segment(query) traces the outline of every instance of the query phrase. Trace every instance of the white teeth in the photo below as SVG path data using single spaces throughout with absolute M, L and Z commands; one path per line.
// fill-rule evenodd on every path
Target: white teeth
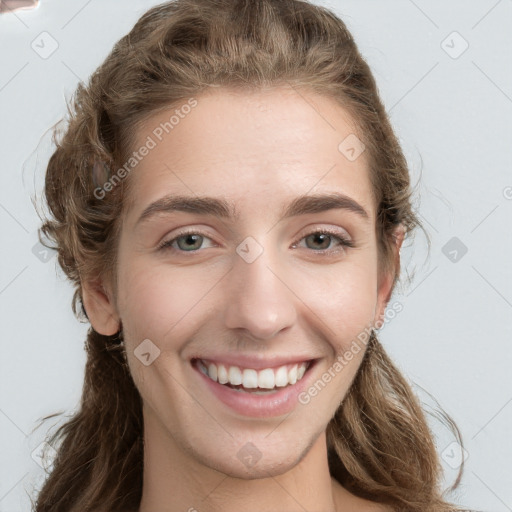
M 234 366 L 230 366 L 228 372 L 229 383 L 233 385 L 237 385 L 242 384 L 242 375 L 241 371 L 238 367 Z
M 297 380 L 297 365 L 294 365 L 288 372 L 288 379 L 290 384 L 295 384 Z
M 222 384 L 225 384 L 229 382 L 228 373 L 225 366 L 220 364 L 217 368 L 218 375 L 218 382 Z M 212 380 L 216 380 L 214 377 L 213 373 L 208 372 L 208 374 Z M 215 366 L 217 365 L 212 365 Z
M 258 374 L 256 370 L 250 369 L 244 369 L 243 373 L 243 377 L 242 384 L 243 382 L 243 387 L 248 388 L 257 388 L 258 386 Z
M 275 386 L 275 380 L 274 371 L 271 369 L 264 369 L 258 373 L 258 387 L 266 389 L 273 389 Z
M 211 363 L 206 364 L 201 360 L 199 360 L 199 367 L 203 373 L 209 376 L 212 380 L 217 381 L 221 384 L 242 385 L 243 388 L 252 389 L 258 388 L 271 390 L 277 387 L 283 387 L 294 384 L 303 377 L 309 364 L 305 362 L 291 366 L 284 365 L 276 369 L 269 368 L 258 371 L 251 369 L 241 369 L 236 366 L 231 366 L 227 367 L 222 364 Z
M 279 367 L 275 374 L 275 386 L 278 387 L 284 387 L 284 386 L 288 385 L 288 377 L 287 366 L 285 365 L 280 367 Z
M 214 380 L 217 380 L 217 369 L 216 365 L 212 364 L 209 364 L 208 367 L 208 373 L 210 377 Z

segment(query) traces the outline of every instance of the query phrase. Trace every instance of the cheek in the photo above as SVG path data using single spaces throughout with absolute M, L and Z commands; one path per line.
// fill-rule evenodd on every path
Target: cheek
M 142 262 L 132 262 L 120 275 L 119 288 L 119 309 L 123 325 L 130 369 L 134 381 L 145 401 L 154 405 L 158 403 L 158 397 L 172 389 L 176 392 L 181 388 L 175 384 L 184 380 L 182 360 L 176 356 L 201 326 L 209 306 L 211 282 L 206 278 L 202 279 L 195 273 L 165 266 L 150 265 Z M 142 358 L 142 353 L 150 352 L 151 362 L 146 366 Z M 186 401 L 186 395 L 180 398 Z
M 344 351 L 351 342 L 355 338 L 369 326 L 373 320 L 377 298 L 377 289 L 376 272 L 371 265 L 361 261 L 356 264 L 348 261 L 330 268 L 328 272 L 323 273 L 316 271 L 309 273 L 302 272 L 296 292 L 298 297 L 308 306 L 321 321 L 321 327 L 327 338 L 336 351 Z
M 151 265 L 141 260 L 130 265 L 120 274 L 119 297 L 119 308 L 125 333 L 130 333 L 133 341 L 149 338 L 161 346 L 171 340 L 181 339 L 185 333 L 188 337 L 197 324 L 202 311 L 209 307 L 211 282 L 216 277 L 211 274 L 204 275 L 187 269 L 173 268 L 163 265 Z

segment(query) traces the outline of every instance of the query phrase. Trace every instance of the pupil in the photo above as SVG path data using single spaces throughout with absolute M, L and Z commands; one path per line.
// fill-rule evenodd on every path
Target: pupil
M 315 243 L 320 243 L 318 244 L 322 245 L 322 237 L 324 243 L 322 248 L 325 248 L 325 242 L 327 242 L 327 247 L 329 244 L 329 235 L 321 233 L 319 234 L 315 234 L 311 236 L 314 237 Z
M 198 242 L 200 244 L 202 237 L 201 235 L 189 234 L 190 235 L 186 235 L 179 240 L 185 240 L 185 247 L 183 247 L 179 244 L 181 249 L 187 250 L 188 249 L 196 249 L 199 247 L 192 247 L 186 244 L 189 244 L 194 245 L 194 241 L 197 245 Z

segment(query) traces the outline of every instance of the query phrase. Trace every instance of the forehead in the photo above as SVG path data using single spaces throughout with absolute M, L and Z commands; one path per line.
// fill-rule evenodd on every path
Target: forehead
M 187 99 L 148 118 L 136 131 L 135 151 L 144 146 L 150 147 L 130 174 L 131 185 L 130 191 L 133 214 L 140 212 L 146 205 L 167 194 L 226 197 L 238 204 L 238 210 L 268 208 L 309 193 L 339 192 L 354 198 L 373 216 L 374 208 L 365 152 L 357 136 L 357 127 L 346 111 L 332 99 L 310 92 L 284 87 L 265 90 L 250 91 L 219 89 Z M 351 146 L 355 148 L 356 154 L 348 152 Z

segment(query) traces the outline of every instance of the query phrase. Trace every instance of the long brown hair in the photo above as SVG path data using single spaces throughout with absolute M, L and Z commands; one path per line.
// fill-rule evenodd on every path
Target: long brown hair
M 57 250 L 59 264 L 74 285 L 73 312 L 86 322 L 81 283 L 98 275 L 115 286 L 120 219 L 129 201 L 130 174 L 116 172 L 129 160 L 137 127 L 157 111 L 184 103 L 212 87 L 259 88 L 286 84 L 298 90 L 313 91 L 335 100 L 352 116 L 366 151 L 377 214 L 376 223 L 380 272 L 395 272 L 394 288 L 400 274 L 393 257 L 393 231 L 401 223 L 409 236 L 421 224 L 412 207 L 412 195 L 407 164 L 382 103 L 372 74 L 344 23 L 329 10 L 300 0 L 177 0 L 155 6 L 143 15 L 128 34 L 120 39 L 86 84 L 79 83 L 71 103 L 66 130 L 59 138 L 54 134 L 56 148 L 47 165 L 44 193 L 51 215 L 44 220 L 39 232 L 44 244 Z M 330 474 L 354 494 L 409 512 L 440 512 L 459 509 L 444 500 L 440 484 L 443 469 L 421 404 L 372 331 L 357 377 L 327 428 Z M 86 342 L 87 360 L 80 409 L 48 439 L 57 453 L 52 469 L 38 496 L 34 512 L 137 511 L 142 494 L 143 434 L 141 398 L 130 374 L 119 335 L 104 336 L 89 328 Z M 456 439 L 462 444 L 460 433 L 449 417 L 444 415 Z M 99 176 L 114 185 L 98 194 Z M 457 487 L 462 473 L 462 465 L 453 488 Z

